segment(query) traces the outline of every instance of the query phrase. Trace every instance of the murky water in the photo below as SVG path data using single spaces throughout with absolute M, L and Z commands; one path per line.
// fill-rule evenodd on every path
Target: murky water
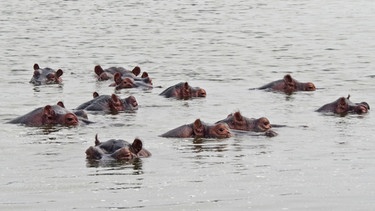
M 0 21 L 1 119 L 3 123 L 38 107 L 63 101 L 67 108 L 73 108 L 90 99 L 94 91 L 109 95 L 115 91 L 107 82 L 96 82 L 93 70 L 95 65 L 133 67 L 138 65 L 152 77 L 155 86 L 163 87 L 150 90 L 122 90 L 116 93 L 123 97 L 134 95 L 140 104 L 138 112 L 115 115 L 90 114 L 89 118 L 96 124 L 74 128 L 30 128 L 17 125 L 1 124 L 0 159 L 0 208 L 24 210 L 79 209 L 210 210 L 246 209 L 263 210 L 370 210 L 375 208 L 375 164 L 374 119 L 372 113 L 362 116 L 337 117 L 318 114 L 314 110 L 327 103 L 349 94 L 354 102 L 367 101 L 371 106 L 375 105 L 374 94 L 375 71 L 374 36 L 375 2 L 368 0 L 347 2 L 336 1 L 216 1 L 24 1 L 0 1 Z M 275 129 L 280 135 L 272 138 L 243 133 L 224 140 L 205 140 L 198 142 L 188 139 L 161 138 L 159 135 L 180 125 L 193 122 L 196 118 L 213 123 L 238 110 L 248 117 L 268 117 L 272 123 L 289 125 Z M 87 163 L 84 151 L 94 143 L 95 133 L 102 140 L 120 138 L 131 141 L 136 137 L 142 138 L 145 147 L 153 153 L 152 157 L 136 160 L 131 163 Z M 319 89 L 312 93 L 299 93 L 288 96 L 282 94 L 249 89 L 283 77 L 287 72 L 300 81 L 312 81 Z M 208 98 L 183 101 L 162 98 L 158 95 L 166 87 L 187 80 L 191 85 L 206 88 Z M 64 84 L 35 87 L 29 84 L 34 62 L 43 67 L 62 68 Z

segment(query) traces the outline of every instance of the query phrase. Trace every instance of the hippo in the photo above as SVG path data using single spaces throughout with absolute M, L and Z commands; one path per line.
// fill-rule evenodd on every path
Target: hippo
M 119 139 L 111 139 L 104 142 L 100 142 L 97 134 L 95 137 L 95 146 L 91 146 L 85 151 L 87 159 L 92 160 L 99 160 L 108 158 L 113 159 L 120 161 L 125 160 L 131 160 L 135 158 L 150 157 L 151 153 L 147 150 L 143 148 L 143 143 L 139 138 L 135 138 L 131 144 L 126 141 Z
M 22 124 L 26 126 L 37 127 L 45 126 L 50 125 L 75 126 L 79 125 L 81 123 L 87 124 L 91 123 L 87 118 L 87 114 L 81 110 L 74 112 L 67 110 L 62 102 L 59 102 L 55 105 L 45 105 L 47 106 L 37 108 L 30 112 L 26 114 L 16 118 L 8 122 L 14 124 Z
M 271 137 L 275 136 L 278 134 L 272 130 L 271 129 L 272 127 L 269 120 L 265 117 L 257 118 L 259 119 L 244 117 L 238 110 L 236 113 L 230 114 L 224 119 L 217 122 L 215 123 L 226 123 L 229 127 L 230 129 L 246 131 L 260 132 L 264 132 L 266 136 Z
M 149 89 L 153 88 L 152 80 L 151 79 L 148 75 L 148 73 L 144 72 L 141 77 L 131 78 L 133 77 L 122 77 L 120 73 L 115 73 L 114 76 L 114 81 L 116 81 L 108 86 L 114 86 L 116 90 L 132 88 L 138 88 Z
M 206 91 L 203 89 L 199 87 L 192 87 L 187 83 L 189 82 L 181 82 L 179 83 L 169 87 L 159 94 L 167 98 L 173 98 L 186 100 L 188 99 L 200 97 L 206 97 Z
M 231 132 L 227 124 L 223 123 L 212 124 L 208 124 L 203 122 L 199 119 L 195 119 L 194 123 L 183 125 L 181 126 L 171 130 L 159 136 L 164 137 L 189 138 L 228 138 L 232 136 Z
M 122 99 L 115 94 L 109 95 L 100 95 L 96 92 L 94 92 L 93 95 L 94 99 L 93 99 L 82 104 L 75 109 L 77 110 L 98 111 L 103 111 L 103 112 L 116 114 L 120 111 L 133 111 L 138 109 L 138 104 L 135 97 L 134 96 L 130 96 L 126 98 Z
M 38 64 L 34 64 L 33 68 L 34 70 L 33 76 L 29 82 L 35 85 L 54 84 L 61 84 L 62 82 L 61 75 L 62 77 L 63 71 L 60 69 L 56 70 L 56 71 L 48 67 L 41 69 Z
M 296 80 L 289 74 L 286 74 L 283 79 L 272 82 L 258 88 L 256 89 L 269 89 L 271 90 L 283 92 L 287 94 L 292 94 L 293 92 L 300 91 L 315 91 L 316 89 L 315 85 L 311 82 L 309 82 L 303 83 Z
M 131 71 L 126 69 L 122 67 L 111 67 L 107 69 L 103 69 L 100 65 L 96 65 L 94 69 L 94 71 L 96 74 L 99 81 L 110 80 L 114 80 L 114 74 L 116 73 L 120 73 L 121 76 L 126 77 L 135 78 L 139 75 L 141 71 L 140 67 L 137 66 L 132 69 Z
M 343 97 L 338 98 L 336 101 L 324 105 L 315 111 L 319 112 L 328 113 L 332 113 L 337 114 L 341 116 L 344 116 L 350 113 L 357 114 L 362 114 L 367 113 L 370 108 L 369 104 L 367 102 L 355 103 L 354 103 L 349 100 L 350 96 L 349 94 L 347 98 Z

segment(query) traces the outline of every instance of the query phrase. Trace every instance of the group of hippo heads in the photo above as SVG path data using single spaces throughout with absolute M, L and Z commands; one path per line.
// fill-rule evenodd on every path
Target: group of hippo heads
M 107 95 L 100 95 L 95 91 L 92 99 L 83 103 L 73 110 L 68 110 L 61 101 L 54 105 L 47 105 L 37 108 L 26 114 L 18 117 L 7 123 L 22 124 L 26 126 L 38 127 L 54 125 L 69 126 L 75 126 L 92 123 L 87 116 L 87 112 L 98 112 L 114 114 L 121 112 L 126 112 L 138 110 L 138 102 L 134 96 L 122 98 L 115 94 Z M 220 120 L 213 124 L 205 123 L 198 118 L 192 123 L 179 126 L 160 135 L 162 137 L 189 138 L 215 138 L 219 139 L 232 137 L 238 131 L 247 131 L 271 137 L 278 135 L 272 128 L 278 126 L 271 123 L 266 117 L 254 118 L 245 117 L 238 111 L 228 115 L 225 119 Z M 96 134 L 95 139 L 95 146 L 90 146 L 86 151 L 86 158 L 92 160 L 110 159 L 119 160 L 128 160 L 136 158 L 147 157 L 151 156 L 150 152 L 143 148 L 143 143 L 139 138 L 135 138 L 132 144 L 120 139 L 111 139 L 105 142 L 100 142 Z M 152 81 L 147 72 L 141 73 L 141 69 L 137 66 L 130 70 L 120 67 L 111 67 L 104 70 L 100 65 L 96 65 L 94 71 L 98 81 L 105 81 L 110 80 L 114 81 L 108 86 L 113 86 L 116 90 L 130 88 L 153 88 Z M 347 97 L 341 97 L 335 101 L 324 105 L 315 111 L 320 112 L 331 113 L 343 116 L 350 114 L 362 114 L 366 113 L 371 109 L 367 102 L 354 103 L 349 100 L 350 96 Z M 288 95 L 298 91 L 315 91 L 317 87 L 311 82 L 300 82 L 293 78 L 290 74 L 286 74 L 283 79 L 274 81 L 255 89 L 264 90 L 269 90 L 284 93 Z M 200 87 L 191 87 L 188 82 L 180 82 L 165 89 L 158 95 L 168 98 L 173 98 L 179 100 L 189 100 L 195 98 L 203 98 L 207 95 L 206 90 Z M 38 64 L 33 65 L 34 72 L 30 82 L 35 85 L 58 84 L 62 83 L 61 77 L 63 73 L 62 69 L 54 70 L 48 67 L 44 68 L 40 68 Z
M 112 67 L 105 69 L 103 69 L 100 65 L 96 65 L 94 69 L 95 74 L 97 75 L 97 79 L 100 81 L 111 80 L 115 81 L 109 85 L 115 87 L 115 90 L 134 88 L 140 88 L 149 89 L 153 88 L 153 85 L 152 80 L 149 76 L 147 72 L 143 72 L 141 76 L 137 76 L 141 73 L 141 68 L 137 66 L 132 69 L 134 70 L 128 70 L 122 67 Z
M 350 96 L 349 94 L 348 97 L 340 97 L 335 101 L 324 105 L 315 111 L 317 112 L 338 114 L 336 115 L 344 116 L 348 114 L 362 114 L 367 113 L 370 108 L 369 104 L 366 102 L 354 103 L 349 100 Z M 315 85 L 311 82 L 307 82 L 303 83 L 296 80 L 292 78 L 290 74 L 286 74 L 283 79 L 274 81 L 267 84 L 258 88 L 263 90 L 265 89 L 274 91 L 283 92 L 287 94 L 291 94 L 297 91 L 315 91 L 316 89 Z
M 268 119 L 264 117 L 258 118 L 259 119 L 245 117 L 238 111 L 228 115 L 227 118 L 220 120 L 213 124 L 209 124 L 204 122 L 197 118 L 193 123 L 182 125 L 167 132 L 161 135 L 161 137 L 193 138 L 228 138 L 233 136 L 233 131 L 237 130 L 242 131 L 249 131 L 259 133 L 265 133 L 263 134 L 269 137 L 277 136 L 277 133 L 272 130 L 272 126 Z

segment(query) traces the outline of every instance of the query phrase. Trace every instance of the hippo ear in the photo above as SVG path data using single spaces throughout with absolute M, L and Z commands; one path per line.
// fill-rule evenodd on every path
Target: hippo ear
M 39 78 L 41 74 L 39 71 L 40 70 L 35 70 L 33 74 L 34 79 L 35 78 Z
M 39 70 L 40 68 L 38 64 L 36 62 L 33 67 L 34 70 Z
M 63 71 L 60 69 L 59 68 L 56 72 L 55 77 L 58 78 L 63 75 Z
M 96 65 L 94 69 L 94 71 L 99 77 L 104 71 L 100 65 Z
M 193 129 L 194 133 L 196 136 L 200 136 L 203 137 L 204 135 L 204 127 L 200 119 L 196 119 L 194 123 L 193 124 Z
M 288 74 L 284 76 L 284 82 L 287 83 L 292 83 L 293 81 L 293 80 L 290 74 Z
M 46 105 L 43 110 L 43 114 L 47 116 L 48 119 L 49 117 L 49 119 L 53 117 L 55 114 L 54 109 L 53 111 L 52 106 L 48 105 Z
M 118 96 L 114 94 L 113 95 L 112 93 L 111 98 L 113 102 L 118 102 L 119 100 Z
M 96 134 L 95 139 L 95 146 L 97 146 L 101 144 L 101 143 L 98 138 L 98 134 Z
M 348 106 L 347 99 L 344 97 L 342 97 L 338 99 L 337 102 L 335 109 L 335 113 L 340 114 L 344 114 L 348 112 Z
M 189 89 L 189 85 L 188 82 L 185 82 L 183 86 L 183 87 L 185 90 Z
M 145 78 L 149 77 L 148 73 L 147 72 L 143 72 L 141 78 Z
M 346 100 L 349 98 L 340 97 L 342 98 L 339 98 L 338 102 L 338 106 L 343 106 L 347 104 Z
M 122 81 L 121 74 L 117 72 L 116 72 L 114 76 L 114 80 L 117 85 L 121 83 Z
M 243 117 L 239 111 L 238 111 L 234 113 L 234 117 L 236 121 L 243 121 Z
M 142 150 L 143 145 L 141 140 L 137 138 L 135 140 L 134 138 L 133 144 L 132 142 L 131 148 L 134 154 L 136 154 L 140 151 Z
M 65 107 L 62 101 L 60 101 L 56 104 L 63 108 L 65 108 Z
M 97 98 L 99 95 L 97 92 L 93 92 L 93 98 Z
M 132 73 L 136 76 L 138 76 L 140 74 L 141 70 L 139 66 L 137 66 L 133 68 Z

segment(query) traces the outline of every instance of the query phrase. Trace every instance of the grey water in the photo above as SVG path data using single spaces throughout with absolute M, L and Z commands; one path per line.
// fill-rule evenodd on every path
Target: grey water
M 299 0 L 268 1 L 250 0 L 213 1 L 209 0 L 165 1 L 121 1 L 117 0 L 77 1 L 12 0 L 0 2 L 0 69 L 1 73 L 0 152 L 0 210 L 206 210 L 373 210 L 375 206 L 375 151 L 374 132 L 375 120 L 371 109 L 368 114 L 341 117 L 313 112 L 322 105 L 349 94 L 354 102 L 368 101 L 370 107 L 374 105 L 375 62 L 375 2 L 370 0 L 347 1 Z M 135 96 L 139 104 L 137 112 L 113 115 L 89 114 L 89 119 L 97 123 L 84 126 L 69 128 L 62 127 L 38 128 L 7 124 L 9 120 L 42 106 L 63 101 L 66 107 L 71 109 L 92 98 L 92 93 L 107 94 L 116 93 L 108 82 L 97 82 L 93 67 L 99 63 L 103 67 L 120 66 L 130 69 L 137 65 L 152 78 L 155 88 L 148 90 L 133 89 L 116 91 L 122 97 Z M 271 138 L 247 133 L 238 133 L 231 138 L 220 140 L 210 139 L 195 141 L 191 139 L 163 138 L 158 135 L 181 125 L 191 123 L 198 118 L 208 123 L 213 123 L 236 111 L 240 111 L 244 116 L 257 118 L 265 116 L 273 123 L 288 126 L 274 129 L 279 135 Z M 153 156 L 128 162 L 88 162 L 85 158 L 85 150 L 94 143 L 96 133 L 102 141 L 114 138 L 131 141 L 138 136 Z M 301 82 L 312 81 L 318 89 L 314 92 L 302 92 L 289 95 L 261 90 L 248 90 L 282 78 L 287 73 Z M 158 96 L 164 89 L 183 80 L 207 90 L 207 98 L 181 101 Z M 28 83 L 32 75 L 34 62 L 41 66 L 64 70 L 62 85 L 35 86 Z

